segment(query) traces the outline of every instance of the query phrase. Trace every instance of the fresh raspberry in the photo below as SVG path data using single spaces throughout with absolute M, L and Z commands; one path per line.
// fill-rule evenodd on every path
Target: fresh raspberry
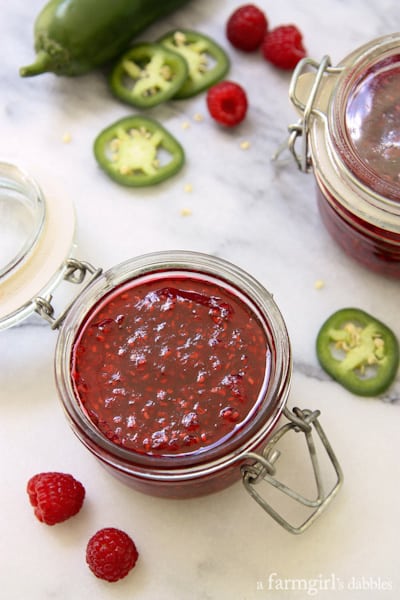
M 247 97 L 243 88 L 234 82 L 225 80 L 218 83 L 210 88 L 207 93 L 207 104 L 210 115 L 219 123 L 226 126 L 231 127 L 238 125 L 245 118 L 248 106 Z
M 86 554 L 86 561 L 90 569 L 96 577 L 103 579 L 109 582 L 114 582 L 126 576 L 135 565 L 138 558 L 138 552 L 133 541 L 124 531 L 114 528 L 105 528 L 100 530 L 91 537 L 87 545 Z
M 289 70 L 293 69 L 301 59 L 305 57 L 306 51 L 302 42 L 302 34 L 295 25 L 282 25 L 268 32 L 265 37 L 261 48 L 264 58 L 279 68 Z
M 28 482 L 27 487 L 27 491 L 31 505 L 34 507 L 34 513 L 38 520 L 49 525 L 53 525 L 62 522 L 78 513 L 82 506 L 85 495 L 85 487 L 71 475 L 57 472 L 47 472 L 34 475 Z
M 226 34 L 228 39 L 234 47 L 246 52 L 251 52 L 255 50 L 260 46 L 268 27 L 268 22 L 264 13 L 256 6 L 252 4 L 248 4 L 242 6 L 235 10 L 227 21 Z

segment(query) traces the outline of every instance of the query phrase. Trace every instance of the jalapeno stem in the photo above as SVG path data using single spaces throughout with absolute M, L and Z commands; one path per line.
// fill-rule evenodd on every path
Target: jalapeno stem
M 20 68 L 19 72 L 20 76 L 25 77 L 29 77 L 37 75 L 48 71 L 53 61 L 52 57 L 45 51 L 39 51 L 36 56 L 35 62 L 29 65 Z

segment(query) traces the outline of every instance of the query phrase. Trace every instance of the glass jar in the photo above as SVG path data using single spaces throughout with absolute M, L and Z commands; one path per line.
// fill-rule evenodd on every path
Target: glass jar
M 161 496 L 187 497 L 217 490 L 240 478 L 240 468 L 245 454 L 258 448 L 272 430 L 280 416 L 288 396 L 291 376 L 291 355 L 288 337 L 282 317 L 268 292 L 247 274 L 233 265 L 211 256 L 188 252 L 162 252 L 135 258 L 104 273 L 80 295 L 79 303 L 73 305 L 61 326 L 56 352 L 56 379 L 61 398 L 73 428 L 85 445 L 108 467 L 128 483 L 142 491 Z M 222 411 L 225 398 L 219 394 L 225 390 L 234 402 L 235 389 L 230 384 L 234 371 L 221 364 L 229 358 L 217 355 L 220 345 L 229 346 L 229 351 L 262 353 L 264 342 L 268 352 L 258 365 L 262 373 L 253 372 L 252 377 L 262 376 L 253 398 L 249 399 L 248 414 L 231 435 L 224 434 L 224 439 L 195 450 L 184 445 L 176 451 L 151 446 L 148 452 L 141 451 L 142 445 L 129 449 L 106 436 L 115 418 L 113 409 L 103 433 L 88 415 L 88 409 L 77 391 L 81 385 L 88 386 L 89 375 L 84 382 L 74 383 L 70 373 L 74 355 L 77 363 L 76 348 L 80 332 L 89 317 L 91 322 L 113 320 L 112 325 L 99 328 L 102 339 L 95 352 L 106 354 L 105 345 L 117 344 L 113 352 L 121 356 L 108 377 L 115 377 L 117 390 L 135 387 L 135 404 L 140 402 L 139 379 L 129 385 L 119 374 L 133 363 L 138 374 L 142 365 L 137 359 L 150 354 L 152 344 L 157 345 L 158 355 L 151 354 L 150 372 L 142 370 L 144 376 L 157 381 L 157 389 L 173 387 L 178 374 L 173 370 L 173 360 L 167 362 L 162 349 L 175 353 L 180 346 L 187 352 L 181 360 L 175 359 L 179 371 L 186 370 L 189 378 L 211 380 L 209 387 L 202 382 L 183 389 L 182 395 L 195 395 L 188 408 L 179 407 L 180 412 L 192 415 L 194 411 L 208 412 L 211 408 L 201 397 L 213 395 L 210 387 L 217 386 L 214 402 L 221 402 Z M 235 323 L 235 315 L 220 319 L 213 316 L 213 297 L 207 289 L 210 283 L 219 300 L 214 302 L 216 312 L 222 297 L 225 306 L 234 301 L 238 303 L 235 314 L 244 304 L 250 318 L 243 328 L 255 323 L 254 336 L 259 328 L 266 337 L 253 349 L 241 338 L 237 349 L 234 344 L 235 334 L 240 335 L 241 322 Z M 136 295 L 134 304 L 147 302 L 150 294 L 157 295 L 159 290 L 171 289 L 171 281 L 183 298 L 185 281 L 190 283 L 188 294 L 199 296 L 191 302 L 190 296 L 172 305 L 170 294 L 156 298 L 142 318 L 140 310 L 131 318 L 134 325 L 128 324 L 129 313 L 135 309 L 126 299 L 117 307 L 107 310 L 108 302 L 116 303 L 121 296 L 125 297 L 131 288 Z M 143 411 L 151 412 L 152 419 L 159 419 L 150 401 L 136 414 L 134 432 L 141 427 L 140 420 L 146 421 Z M 151 329 L 158 329 L 155 337 L 146 329 L 147 343 L 131 339 L 138 330 L 142 331 L 151 317 Z M 114 398 L 112 386 L 104 392 L 105 401 L 119 405 L 115 412 L 120 413 L 120 403 Z M 184 319 L 193 317 L 197 329 L 186 332 L 183 328 Z M 221 338 L 223 329 L 232 320 L 233 336 Z M 170 312 L 174 319 L 177 309 L 179 323 L 174 329 L 166 320 Z M 77 369 L 85 370 L 86 350 L 85 346 Z M 91 348 L 99 335 L 96 327 L 93 336 L 88 338 L 87 347 Z M 179 389 L 174 389 L 173 398 L 168 397 L 164 404 L 173 403 L 180 394 Z M 243 403 L 251 390 L 244 391 L 235 406 Z M 199 427 L 188 425 L 183 430 L 196 433 Z M 128 362 L 124 361 L 125 349 L 128 344 L 130 356 Z M 122 311 L 125 318 L 121 326 L 114 325 L 115 320 L 121 319 Z M 100 364 L 109 363 L 113 358 L 101 357 Z M 189 315 L 178 306 L 187 303 Z M 206 331 L 205 319 L 210 320 L 212 328 Z M 85 395 L 86 403 L 93 403 L 89 393 Z M 209 356 L 216 364 L 215 368 L 207 363 Z M 95 382 L 96 398 L 102 393 Z M 164 424 L 157 427 L 172 435 Z M 152 388 L 147 393 L 152 397 L 158 391 Z M 227 380 L 225 388 L 216 382 Z M 218 369 L 218 377 L 213 377 L 213 369 Z M 235 373 L 242 368 L 237 363 Z M 122 329 L 122 337 L 115 341 Z M 211 428 L 219 427 L 216 421 Z M 91 313 L 101 303 L 102 307 Z
M 284 320 L 270 293 L 256 280 L 240 268 L 222 259 L 195 252 L 176 251 L 153 253 L 131 259 L 104 272 L 74 258 L 65 257 L 62 268 L 55 262 L 64 280 L 80 286 L 79 292 L 59 315 L 55 315 L 49 284 L 34 286 L 35 294 L 22 306 L 31 308 L 59 331 L 55 357 L 55 378 L 63 408 L 73 431 L 81 442 L 110 473 L 137 490 L 156 496 L 175 498 L 195 497 L 223 489 L 239 479 L 262 508 L 291 533 L 300 533 L 309 527 L 335 496 L 342 483 L 342 471 L 319 422 L 319 412 L 287 407 L 292 369 L 290 344 Z M 281 438 L 289 432 L 304 435 L 318 494 L 310 499 L 284 484 L 275 476 Z M 291 523 L 256 488 L 262 480 L 308 511 L 300 524 Z M 315 445 L 317 440 L 336 477 L 329 489 L 323 481 Z M 3 325 L 10 325 L 28 313 L 14 308 L 12 315 L 3 315 Z M 180 386 L 181 376 L 190 380 L 190 387 Z M 63 228 L 65 221 L 54 219 L 53 224 Z M 167 363 L 164 356 L 183 357 Z M 143 347 L 135 345 L 138 339 L 148 340 Z M 185 408 L 179 415 L 171 405 Z M 4 293 L 8 282 L 0 280 Z
M 302 116 L 299 122 L 289 127 L 290 135 L 288 144 L 300 169 L 306 172 L 312 168 L 316 180 L 318 205 L 323 222 L 334 239 L 349 255 L 373 271 L 396 278 L 400 277 L 400 125 L 399 115 L 400 75 L 400 34 L 396 33 L 375 40 L 357 49 L 340 62 L 338 66 L 333 67 L 327 55 L 319 63 L 307 58 L 298 64 L 293 75 L 289 93 L 292 102 Z M 302 149 L 296 150 L 296 139 L 302 137 Z

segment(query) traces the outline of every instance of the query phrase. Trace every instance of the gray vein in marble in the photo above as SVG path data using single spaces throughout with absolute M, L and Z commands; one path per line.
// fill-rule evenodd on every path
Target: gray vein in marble
M 323 382 L 330 382 L 334 385 L 340 385 L 335 382 L 332 379 L 321 367 L 307 363 L 294 359 L 293 364 L 293 371 L 298 373 L 308 378 Z M 385 392 L 377 400 L 387 403 L 394 404 L 400 403 L 400 381 L 398 380 Z

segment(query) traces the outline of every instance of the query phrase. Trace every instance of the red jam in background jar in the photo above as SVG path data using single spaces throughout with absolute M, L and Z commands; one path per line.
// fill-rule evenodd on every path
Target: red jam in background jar
M 73 342 L 71 361 L 71 376 L 75 395 L 93 425 L 114 444 L 141 455 L 167 457 L 200 454 L 229 440 L 251 420 L 258 407 L 258 400 L 268 383 L 270 352 L 264 327 L 246 302 L 204 275 L 186 274 L 160 273 L 126 282 L 108 293 L 92 308 Z

